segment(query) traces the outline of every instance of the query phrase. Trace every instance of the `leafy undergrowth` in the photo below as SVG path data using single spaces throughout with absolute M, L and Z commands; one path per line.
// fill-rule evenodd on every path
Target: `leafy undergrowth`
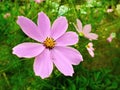
M 120 4 L 119 0 L 46 0 L 39 4 L 36 3 L 32 0 L 4 0 L 0 1 L 0 34 L 0 90 L 120 90 L 120 35 Z M 37 22 L 37 18 L 38 12 L 42 12 L 41 11 L 45 12 L 50 18 L 51 21 L 53 22 L 56 18 L 60 16 L 64 16 L 68 19 L 69 25 L 68 31 L 72 31 L 76 32 L 74 25 L 76 22 L 76 18 L 79 18 L 83 23 L 83 25 L 87 24 L 91 24 L 92 26 L 92 32 L 97 33 L 99 36 L 98 40 L 93 41 L 95 50 L 95 57 L 93 58 L 90 56 L 85 47 L 89 41 L 85 38 L 83 37 L 79 37 L 79 43 L 73 47 L 77 49 L 81 52 L 82 56 L 83 54 L 84 61 L 77 66 L 74 66 L 75 73 L 73 77 L 69 77 L 63 76 L 55 67 L 52 74 L 49 78 L 45 79 L 44 80 L 39 77 L 35 76 L 33 70 L 33 66 L 34 58 L 30 59 L 19 58 L 16 56 L 12 54 L 12 48 L 18 44 L 23 42 L 32 41 L 32 40 L 25 35 L 17 24 L 16 21 L 18 16 L 22 15 L 31 19 L 35 22 Z M 115 37 L 111 43 L 110 43 L 106 40 L 112 32 L 116 33 L 116 39 Z M 7 13 L 11 13 L 10 14 L 6 19 L 4 15 Z M 112 8 L 113 10 L 114 11 L 108 13 L 107 10 Z

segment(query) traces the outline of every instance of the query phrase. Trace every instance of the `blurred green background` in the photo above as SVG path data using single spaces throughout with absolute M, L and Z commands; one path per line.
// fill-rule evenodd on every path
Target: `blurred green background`
M 39 4 L 34 2 L 34 0 L 0 0 L 0 90 L 120 90 L 120 0 L 46 0 L 42 2 Z M 53 72 L 49 78 L 45 79 L 41 79 L 41 78 L 34 75 L 33 66 L 34 58 L 30 59 L 20 58 L 12 54 L 12 48 L 18 44 L 24 42 L 33 41 L 25 35 L 17 24 L 16 22 L 17 18 L 17 16 L 21 16 L 21 15 L 29 18 L 35 22 L 36 24 L 38 12 L 42 12 L 41 11 L 45 12 L 49 17 L 52 23 L 56 18 L 60 16 L 64 16 L 68 19 L 69 25 L 68 31 L 74 31 L 76 32 L 74 25 L 72 25 L 76 23 L 76 19 L 79 18 L 83 23 L 83 25 L 87 24 L 91 24 L 92 26 L 92 32 L 93 32 L 99 35 L 99 36 L 98 40 L 93 41 L 95 50 L 95 57 L 93 58 L 90 56 L 85 47 L 89 41 L 85 38 L 83 37 L 79 37 L 79 43 L 73 47 L 77 49 L 81 52 L 82 56 L 83 54 L 84 61 L 77 66 L 74 66 L 75 73 L 74 73 L 73 77 L 67 77 L 63 75 L 62 75 L 55 67 Z M 106 40 L 112 32 L 116 33 L 116 36 L 111 43 L 107 42 L 107 40 Z M 110 9 L 114 10 L 112 12 L 108 12 L 109 8 Z

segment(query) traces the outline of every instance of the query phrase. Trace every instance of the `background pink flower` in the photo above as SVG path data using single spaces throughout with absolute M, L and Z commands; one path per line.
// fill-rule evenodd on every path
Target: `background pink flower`
M 114 37 L 115 38 L 116 37 L 116 33 L 111 33 L 109 37 L 108 36 L 107 41 L 111 43 Z
M 40 3 L 44 1 L 45 0 L 35 0 L 36 3 Z
M 83 61 L 82 55 L 75 49 L 67 46 L 72 45 L 73 45 L 77 43 L 78 41 L 78 35 L 74 32 L 66 32 L 66 31 L 68 27 L 68 23 L 66 18 L 61 16 L 54 21 L 52 26 L 51 28 L 49 17 L 48 19 L 47 15 L 42 12 L 41 11 L 38 15 L 38 18 L 37 25 L 34 23 L 29 19 L 23 16 L 19 16 L 17 22 L 18 24 L 21 28 L 24 33 L 31 38 L 37 41 L 38 41 L 38 43 L 34 43 L 30 42 L 23 43 L 18 45 L 13 48 L 13 54 L 15 54 L 19 57 L 30 58 L 35 57 L 35 59 L 33 67 L 35 74 L 36 75 L 41 77 L 42 78 L 47 78 L 52 73 L 53 67 L 53 65 L 54 63 L 58 70 L 66 76 L 72 76 L 74 72 L 72 65 L 77 65 L 82 61 Z
M 85 25 L 82 29 L 82 23 L 79 19 L 75 20 L 77 21 L 77 25 L 75 25 L 75 27 L 79 34 L 80 33 L 81 34 L 90 40 L 97 40 L 98 36 L 97 34 L 89 32 L 91 31 L 91 25 L 89 24 Z
M 86 47 L 88 51 L 92 58 L 93 56 L 94 58 L 94 52 L 93 43 L 91 42 L 89 43 L 88 44 Z
M 113 39 L 110 35 L 107 39 L 108 42 L 112 42 L 112 38 Z

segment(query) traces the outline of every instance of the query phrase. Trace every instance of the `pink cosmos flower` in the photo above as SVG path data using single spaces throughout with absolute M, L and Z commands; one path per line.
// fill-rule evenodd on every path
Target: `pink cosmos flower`
M 89 43 L 88 44 L 86 47 L 88 51 L 92 58 L 93 56 L 94 58 L 94 52 L 93 43 L 91 42 Z
M 110 36 L 107 38 L 107 41 L 111 43 L 113 38 Z
M 115 38 L 116 37 L 116 33 L 111 33 L 109 37 L 107 39 L 108 42 L 111 43 L 114 37 Z
M 80 32 L 80 35 L 84 36 L 90 40 L 97 40 L 98 36 L 97 34 L 89 32 L 91 31 L 91 25 L 89 24 L 85 25 L 82 29 L 82 23 L 79 19 L 75 20 L 77 21 L 77 27 L 75 24 L 75 27 L 78 32 L 79 34 Z
M 74 72 L 72 65 L 78 65 L 82 60 L 83 62 L 82 54 L 81 56 L 80 52 L 73 48 L 67 46 L 76 44 L 78 41 L 78 35 L 74 32 L 66 32 L 66 31 L 68 27 L 68 23 L 66 18 L 61 16 L 55 20 L 52 26 L 50 25 L 50 21 L 46 14 L 45 15 L 42 11 L 38 14 L 38 18 L 37 25 L 34 23 L 29 19 L 23 16 L 19 16 L 17 22 L 17 23 L 21 28 L 24 33 L 31 38 L 39 42 L 34 43 L 30 42 L 23 43 L 18 45 L 13 48 L 13 54 L 15 54 L 19 57 L 30 58 L 35 57 L 35 59 L 33 67 L 35 74 L 36 75 L 41 77 L 42 78 L 47 78 L 52 73 L 53 67 L 53 63 L 57 68 L 58 70 L 66 76 L 72 76 Z
M 36 3 L 40 3 L 44 1 L 45 0 L 35 0 Z

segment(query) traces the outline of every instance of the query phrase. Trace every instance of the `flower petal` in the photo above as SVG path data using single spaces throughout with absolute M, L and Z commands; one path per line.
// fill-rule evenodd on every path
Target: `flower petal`
M 108 42 L 112 42 L 113 37 L 112 39 L 112 37 L 108 37 L 107 40 Z
M 33 68 L 36 76 L 39 76 L 43 79 L 49 77 L 52 72 L 53 68 L 53 64 L 51 59 L 50 56 L 50 51 L 47 49 L 45 49 L 40 55 L 36 57 L 34 63 Z
M 78 51 L 75 49 L 70 47 L 56 46 L 55 49 L 57 49 L 63 56 L 67 58 L 70 63 L 74 65 L 78 65 L 82 60 L 83 62 L 83 58 L 79 51 Z
M 87 48 L 88 51 L 92 58 L 93 56 L 94 58 L 94 53 L 92 49 L 91 48 Z
M 40 3 L 45 0 L 33 0 L 37 3 Z
M 18 16 L 17 24 L 19 25 L 24 33 L 31 38 L 40 42 L 43 40 L 40 33 L 37 28 L 37 27 L 34 22 L 33 22 L 29 19 L 23 16 Z
M 93 47 L 93 43 L 91 41 L 90 43 L 89 41 L 88 46 Z
M 28 58 L 34 57 L 38 55 L 43 51 L 45 47 L 43 45 L 36 43 L 23 43 L 18 45 L 13 48 L 13 54 L 15 54 L 19 57 L 23 57 Z
M 78 41 L 78 35 L 74 32 L 66 32 L 66 33 L 61 36 L 61 37 L 56 40 L 56 41 L 57 44 L 55 45 L 60 46 L 73 45 L 77 43 Z
M 50 36 L 50 21 L 48 17 L 45 13 L 41 12 L 38 14 L 38 27 L 44 39 L 45 39 L 45 38 Z
M 91 24 L 88 24 L 84 26 L 83 31 L 84 34 L 88 34 L 91 30 Z
M 98 36 L 97 34 L 93 33 L 88 33 L 90 34 L 85 34 L 85 37 L 91 40 L 97 40 Z
M 61 16 L 62 17 L 57 18 L 54 22 L 52 26 L 51 37 L 53 37 L 55 40 L 61 36 L 65 33 L 68 27 L 68 23 L 66 18 Z
M 56 49 L 58 48 L 55 48 L 51 50 L 51 54 L 53 58 L 53 61 L 58 70 L 66 76 L 72 76 L 74 72 L 72 65 L 68 60 L 70 58 L 66 58 L 59 50 Z
M 75 29 L 79 32 L 82 32 L 82 23 L 79 19 L 75 20 L 77 21 L 77 28 L 79 29 Z
M 88 45 L 89 48 L 94 51 L 93 44 L 92 42 L 89 42 Z

